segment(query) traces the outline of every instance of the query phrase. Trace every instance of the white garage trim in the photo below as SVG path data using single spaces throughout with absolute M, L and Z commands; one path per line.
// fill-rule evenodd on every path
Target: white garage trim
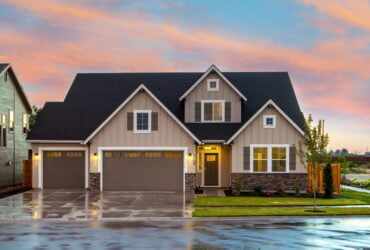
M 185 173 L 187 173 L 188 166 L 187 159 L 188 147 L 98 147 L 98 171 L 100 174 L 100 191 L 103 191 L 103 151 L 183 151 L 183 191 L 185 191 Z
M 88 188 L 88 178 L 89 174 L 88 161 L 89 157 L 88 152 L 88 148 L 74 147 L 40 147 L 39 149 L 38 147 L 39 160 L 38 179 L 38 188 L 43 189 L 43 152 L 46 151 L 84 151 L 85 155 L 85 188 Z

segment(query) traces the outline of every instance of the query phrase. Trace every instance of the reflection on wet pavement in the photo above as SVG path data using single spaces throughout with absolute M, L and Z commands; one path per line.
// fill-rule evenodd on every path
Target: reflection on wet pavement
M 129 192 L 113 191 L 97 193 L 85 191 L 55 190 L 34 190 L 20 194 L 11 196 L 0 200 L 0 220 L 18 220 L 41 219 L 94 219 L 111 218 L 134 217 L 186 217 L 191 216 L 192 208 L 192 201 L 193 197 L 192 193 L 152 192 Z
M 132 248 L 141 249 L 145 248 L 156 249 L 160 248 L 169 249 L 181 248 L 192 249 L 215 249 L 243 249 L 248 248 L 255 249 L 259 248 L 266 249 L 305 249 L 320 248 L 326 249 L 363 248 L 370 247 L 370 217 L 350 218 L 274 218 L 268 218 L 222 221 L 213 220 L 201 221 L 186 220 L 178 221 L 148 221 L 144 222 L 90 221 L 59 222 L 47 220 L 22 222 L 11 224 L 0 223 L 0 245 L 2 249 L 111 249 Z

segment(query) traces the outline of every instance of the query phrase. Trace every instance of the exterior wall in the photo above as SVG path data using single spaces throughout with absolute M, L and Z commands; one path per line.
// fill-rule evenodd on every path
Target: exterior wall
M 195 122 L 195 103 L 204 100 L 224 100 L 231 103 L 231 122 L 238 123 L 236 122 L 241 122 L 241 105 L 240 96 L 225 82 L 221 79 L 217 73 L 211 73 L 194 89 L 192 91 L 186 98 L 185 105 L 185 122 L 191 123 Z M 219 91 L 207 91 L 207 79 L 219 79 Z
M 140 92 L 121 110 L 116 115 L 96 136 L 92 138 L 90 148 L 90 172 L 98 172 L 98 159 L 92 155 L 98 152 L 98 147 L 187 147 L 189 152 L 193 155 L 192 157 L 184 156 L 187 157 L 188 173 L 195 173 L 195 159 L 196 148 L 193 139 L 177 124 L 175 120 L 171 117 L 145 92 Z M 134 109 L 141 110 L 152 110 L 152 112 L 158 112 L 158 130 L 150 133 L 136 133 L 127 130 L 127 112 L 133 112 Z
M 298 184 L 301 192 L 306 192 L 308 184 L 308 175 L 305 173 L 231 173 L 232 185 L 232 190 L 235 191 L 238 182 L 240 181 L 241 191 L 253 191 L 256 186 L 261 186 L 263 190 L 270 190 L 277 191 L 282 188 L 285 191 L 294 192 Z
M 298 142 L 304 138 L 275 108 L 271 107 L 267 107 L 264 111 L 259 114 L 251 124 L 242 132 L 237 137 L 232 145 L 232 173 L 245 172 L 249 172 L 249 170 L 243 170 L 243 148 L 252 144 L 285 144 L 296 145 L 298 148 Z M 263 128 L 263 115 L 276 115 L 276 128 Z M 307 171 L 301 163 L 298 156 L 296 156 L 296 170 L 289 172 L 296 173 L 306 173 Z
M 87 147 L 86 145 L 82 145 L 77 143 L 74 144 L 70 143 L 41 143 L 32 143 L 32 187 L 34 188 L 38 188 L 38 183 L 39 179 L 38 173 L 40 165 L 40 156 L 35 156 L 35 154 L 39 152 L 39 148 L 46 148 L 44 147 L 51 148 L 66 148 L 70 147 L 71 148 L 77 148 L 81 147 L 83 149 Z
M 28 159 L 28 151 L 30 147 L 29 143 L 26 143 L 26 133 L 23 133 L 23 113 L 28 113 L 26 108 L 16 88 L 12 74 L 8 74 L 7 80 L 5 83 L 4 75 L 6 71 L 3 71 L 0 75 L 0 114 L 6 115 L 7 119 L 6 123 L 7 129 L 7 147 L 0 147 L 0 186 L 4 186 L 22 183 L 22 178 L 23 160 Z M 9 132 L 9 110 L 14 110 L 14 132 Z M 13 178 L 13 166 L 8 166 L 8 161 L 12 161 L 14 165 L 14 181 Z

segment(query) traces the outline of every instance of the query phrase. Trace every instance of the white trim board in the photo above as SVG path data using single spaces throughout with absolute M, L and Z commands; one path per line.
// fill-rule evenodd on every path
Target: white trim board
M 245 129 L 248 125 L 252 123 L 253 119 L 254 121 L 258 116 L 264 109 L 270 105 L 272 105 L 288 122 L 295 128 L 296 128 L 298 132 L 302 135 L 304 135 L 304 131 L 300 128 L 298 126 L 293 120 L 291 120 L 287 114 L 279 108 L 279 106 L 271 99 L 270 99 L 247 121 L 245 123 L 226 143 L 224 144 L 229 144 Z
M 43 189 L 43 152 L 46 151 L 84 151 L 85 155 L 85 186 L 86 190 L 88 187 L 89 167 L 89 155 L 88 148 L 84 147 L 39 147 L 38 150 L 39 160 L 38 158 L 39 163 L 38 174 L 38 188 Z
M 215 65 L 212 64 L 204 74 L 187 90 L 179 99 L 181 102 L 189 93 L 190 95 L 191 91 L 203 81 L 207 75 L 208 75 L 213 71 L 215 71 L 231 88 L 245 101 L 248 99 L 230 82 Z
M 103 191 L 103 151 L 183 151 L 183 191 L 185 191 L 185 175 L 188 171 L 188 158 L 187 160 L 188 152 L 188 147 L 98 147 L 98 171 L 100 174 L 100 191 Z
M 102 123 L 101 123 L 99 127 L 94 130 L 94 132 L 89 135 L 86 140 L 83 141 L 83 145 L 89 142 L 108 122 L 131 100 L 139 91 L 143 90 L 152 97 L 159 106 L 166 111 L 169 116 L 173 119 L 174 119 L 177 124 L 181 127 L 199 144 L 201 144 L 201 141 L 188 129 L 186 127 L 161 101 L 143 84 L 141 84 L 121 105 Z

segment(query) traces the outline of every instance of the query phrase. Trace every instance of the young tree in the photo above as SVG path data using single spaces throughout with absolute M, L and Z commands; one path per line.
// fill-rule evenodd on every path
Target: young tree
M 311 113 L 305 121 L 304 127 L 305 133 L 303 141 L 299 141 L 299 146 L 297 150 L 298 155 L 302 164 L 307 168 L 310 163 L 311 167 L 311 174 L 309 177 L 313 186 L 314 206 L 314 211 L 317 211 L 316 204 L 316 179 L 318 174 L 320 170 L 320 164 L 326 162 L 328 155 L 326 150 L 329 140 L 329 136 L 324 131 L 324 121 L 319 119 L 317 126 L 313 126 L 313 119 Z
M 33 105 L 32 108 L 32 114 L 30 116 L 29 120 L 30 128 L 32 128 L 35 124 L 38 116 L 42 109 L 43 108 L 38 108 L 37 106 Z

